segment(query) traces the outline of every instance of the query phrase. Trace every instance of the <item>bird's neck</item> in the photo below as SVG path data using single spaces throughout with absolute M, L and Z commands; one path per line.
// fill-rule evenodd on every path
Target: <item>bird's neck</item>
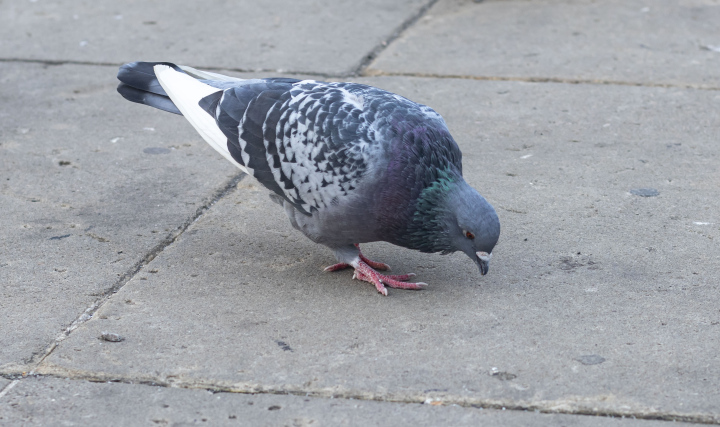
M 450 234 L 453 224 L 454 213 L 448 199 L 451 193 L 455 192 L 460 185 L 464 184 L 464 180 L 452 169 L 438 171 L 437 178 L 421 191 L 417 200 L 414 211 L 403 234 L 403 246 L 425 252 L 436 252 L 449 253 L 455 251 L 451 241 Z
M 456 144 L 444 126 L 430 128 L 423 126 L 409 126 L 404 122 L 395 129 L 395 137 L 390 145 L 386 172 L 375 210 L 376 218 L 382 229 L 381 234 L 384 240 L 397 245 L 426 252 L 452 252 L 446 225 L 439 221 L 446 221 L 448 215 L 445 211 L 444 193 L 458 182 L 464 183 L 462 176 L 461 154 Z

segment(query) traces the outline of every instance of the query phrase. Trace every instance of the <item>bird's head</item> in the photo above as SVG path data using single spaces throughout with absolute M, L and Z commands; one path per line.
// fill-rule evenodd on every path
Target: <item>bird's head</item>
M 462 181 L 455 190 L 448 195 L 448 201 L 450 209 L 450 215 L 446 218 L 453 249 L 462 251 L 476 263 L 482 276 L 487 274 L 493 249 L 499 239 L 500 229 L 499 219 L 493 207 L 474 189 Z
M 487 274 L 493 249 L 499 239 L 500 225 L 498 217 L 493 207 L 474 189 L 468 185 L 458 173 L 443 173 L 439 174 L 438 178 L 422 192 L 418 200 L 411 227 L 410 238 L 405 246 L 427 252 L 451 253 L 457 251 L 462 251 L 476 263 L 482 276 Z

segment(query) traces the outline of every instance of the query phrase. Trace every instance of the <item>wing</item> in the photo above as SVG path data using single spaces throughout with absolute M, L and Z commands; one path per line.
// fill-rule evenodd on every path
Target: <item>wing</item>
M 365 108 L 363 94 L 372 95 L 372 91 L 382 92 L 368 86 L 346 83 L 325 83 L 284 79 L 264 79 L 260 83 L 240 85 L 208 96 L 200 101 L 200 107 L 214 117 L 220 129 L 226 136 L 229 151 L 234 160 L 246 168 L 260 183 L 294 205 L 297 210 L 309 216 L 314 211 L 337 203 L 353 191 L 368 169 L 370 157 L 379 144 L 373 138 L 370 118 L 374 118 L 373 112 Z

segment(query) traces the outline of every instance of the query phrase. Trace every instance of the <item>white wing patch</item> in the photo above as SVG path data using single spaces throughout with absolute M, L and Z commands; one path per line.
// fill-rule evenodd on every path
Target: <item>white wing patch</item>
M 208 144 L 224 157 L 246 173 L 250 172 L 233 159 L 227 147 L 227 138 L 220 129 L 213 118 L 202 109 L 198 104 L 201 99 L 220 90 L 205 84 L 186 74 L 178 72 L 166 65 L 154 65 L 154 72 L 164 90 L 183 115 L 191 124 Z

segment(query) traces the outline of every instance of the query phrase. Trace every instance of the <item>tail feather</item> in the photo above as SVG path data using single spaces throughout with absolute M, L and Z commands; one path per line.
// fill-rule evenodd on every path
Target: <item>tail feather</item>
M 217 103 L 225 88 L 248 81 L 165 62 L 134 62 L 123 65 L 118 72 L 118 78 L 121 82 L 117 90 L 127 100 L 184 116 L 210 146 L 242 170 L 248 173 L 246 168 L 234 160 L 228 149 L 227 138 L 219 128 L 213 115 L 208 113 L 208 103 Z
M 120 67 L 117 77 L 121 82 L 117 89 L 120 94 L 126 99 L 130 101 L 146 105 L 173 113 L 183 115 L 170 99 L 156 77 L 153 67 L 159 64 L 168 66 L 179 72 L 183 72 L 181 68 L 174 64 L 166 62 L 131 62 Z
M 243 79 L 227 76 L 224 75 L 196 69 L 188 66 L 181 65 L 177 67 L 181 70 L 176 69 L 176 71 L 182 71 L 191 76 L 197 79 L 202 80 L 212 80 L 222 82 L 242 82 L 246 80 Z M 167 64 L 165 63 L 159 63 L 162 64 Z
M 170 67 L 179 72 L 184 72 L 181 68 L 173 63 L 165 62 L 131 62 L 120 67 L 117 77 L 121 82 L 137 89 L 153 93 L 158 95 L 167 96 L 167 94 L 160 84 L 155 74 L 154 65 L 165 65 Z
M 219 153 L 242 170 L 247 173 L 247 169 L 235 161 L 229 151 L 228 147 L 227 138 L 217 125 L 215 118 L 206 112 L 199 104 L 202 99 L 211 95 L 222 93 L 221 89 L 211 86 L 181 71 L 176 70 L 163 64 L 154 65 L 155 75 L 166 92 L 183 115 L 203 138 L 209 144 Z
M 117 90 L 124 98 L 132 102 L 138 103 L 154 107 L 171 113 L 183 115 L 169 97 L 160 95 L 150 92 L 135 88 L 124 83 L 120 83 Z

